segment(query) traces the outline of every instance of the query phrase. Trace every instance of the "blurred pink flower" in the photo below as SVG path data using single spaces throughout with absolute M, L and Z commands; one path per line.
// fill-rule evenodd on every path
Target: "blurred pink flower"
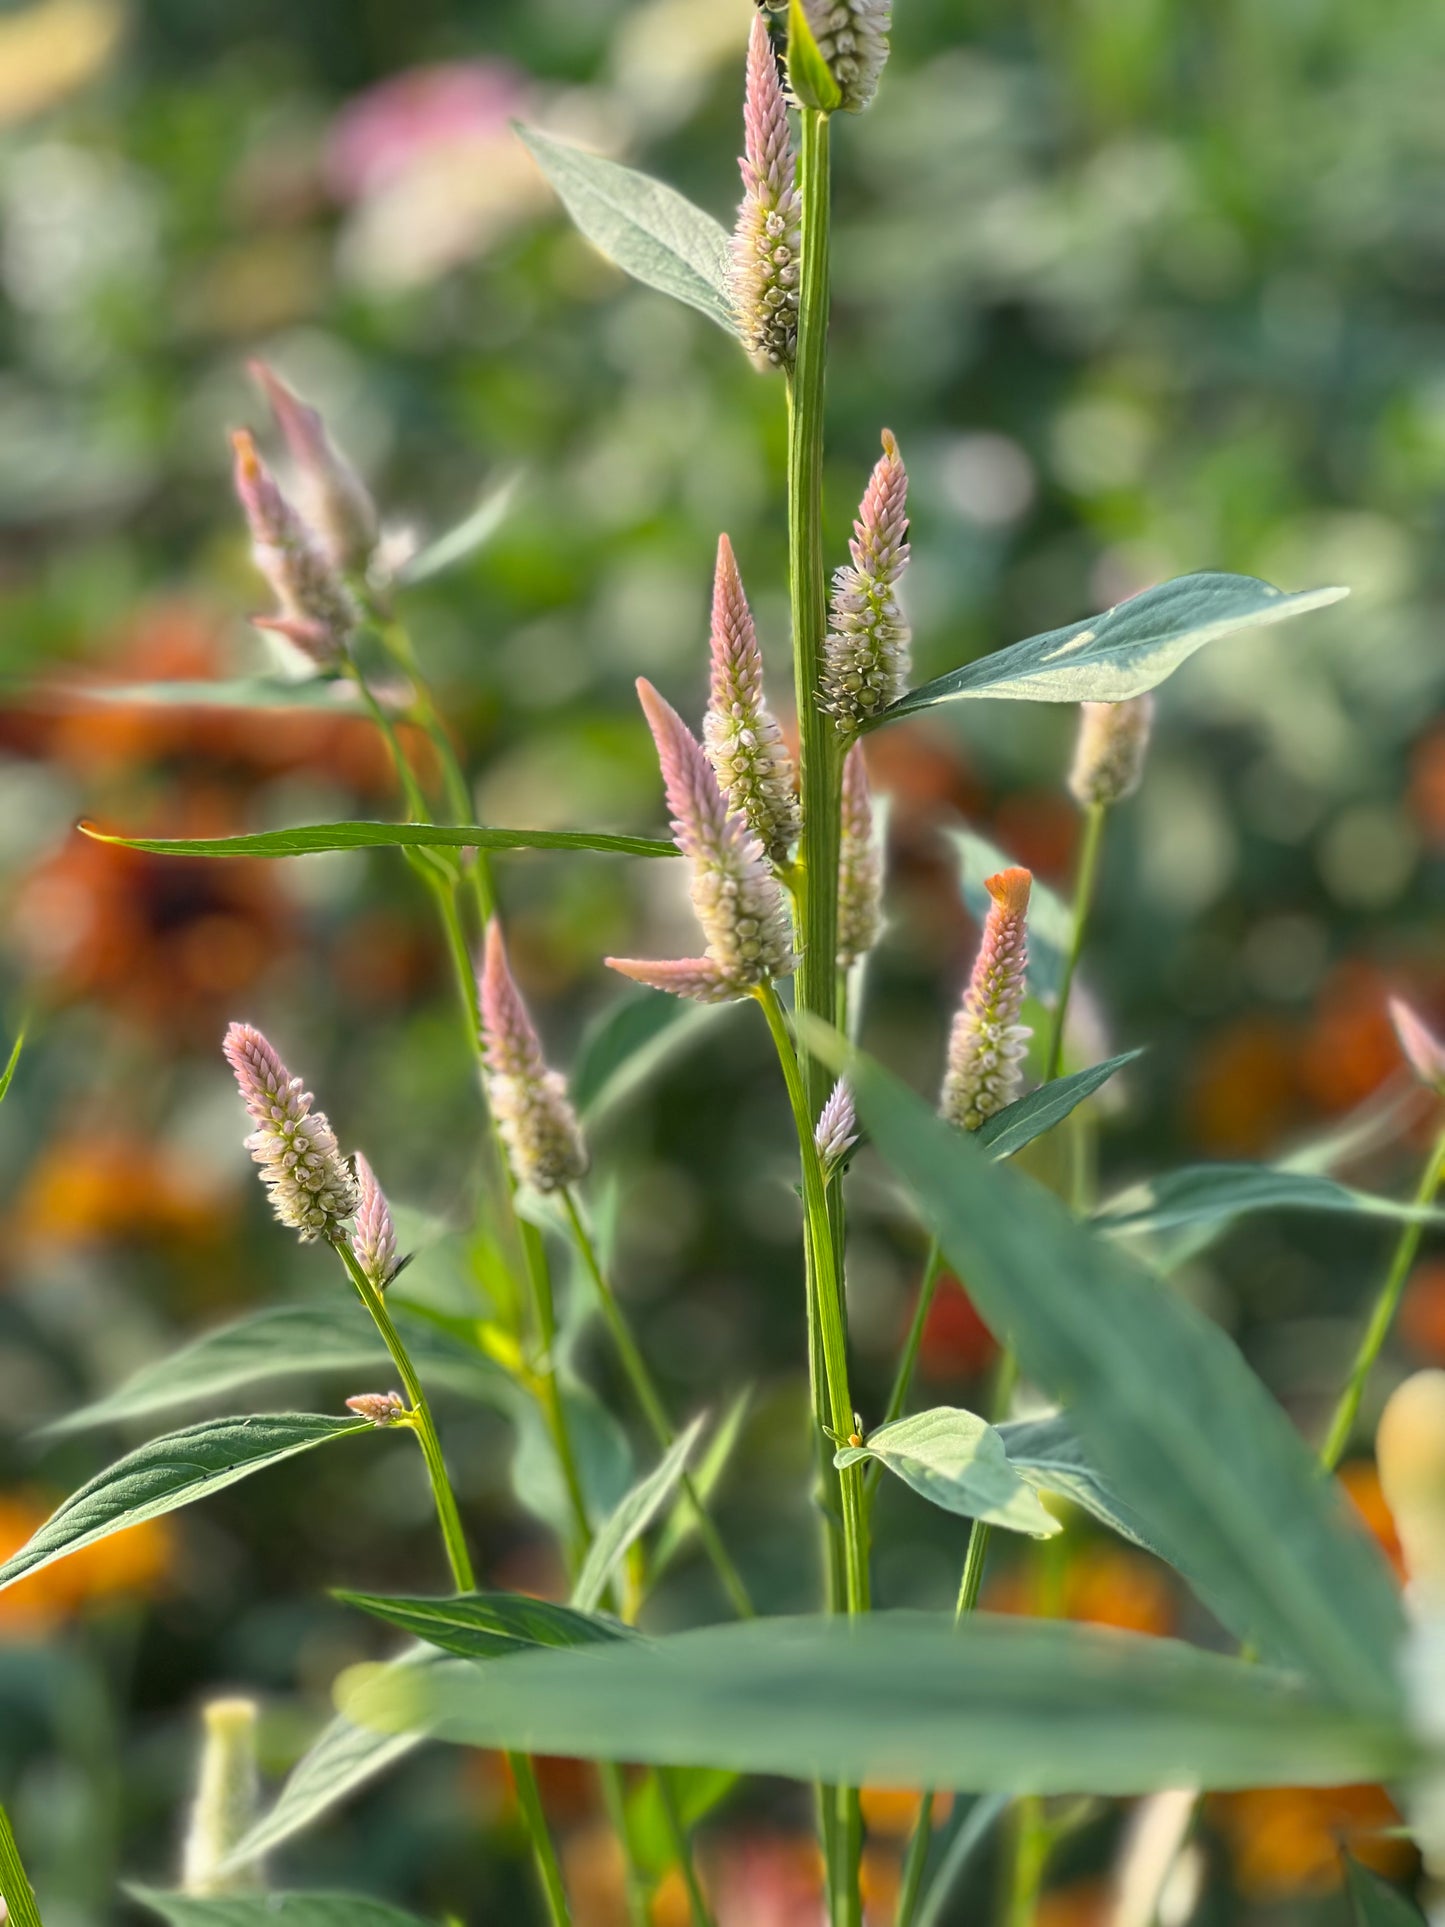
M 508 134 L 510 121 L 526 103 L 521 73 L 503 63 L 478 61 L 431 65 L 402 72 L 359 94 L 340 111 L 330 131 L 324 167 L 329 187 L 338 200 L 349 203 L 381 190 L 406 172 L 419 157 L 440 147 L 453 147 Z

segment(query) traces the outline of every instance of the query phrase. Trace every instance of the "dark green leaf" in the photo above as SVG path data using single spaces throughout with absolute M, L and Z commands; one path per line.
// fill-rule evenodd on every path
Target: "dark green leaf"
M 477 825 L 440 825 L 351 821 L 216 838 L 127 838 L 102 832 L 87 822 L 78 827 L 96 841 L 151 854 L 212 858 L 245 857 L 280 858 L 347 850 L 378 848 L 455 848 L 577 850 L 648 857 L 670 857 L 678 854 L 675 844 L 647 838 L 576 832 L 507 830 Z
M 17 1553 L 0 1568 L 0 1590 L 99 1540 L 202 1499 L 260 1471 L 335 1439 L 373 1429 L 367 1421 L 308 1414 L 284 1414 L 208 1420 L 140 1447 L 105 1470 L 70 1497 Z
M 1079 1105 L 1105 1085 L 1120 1069 L 1143 1054 L 1141 1048 L 1115 1056 L 1089 1068 L 1049 1082 L 987 1119 L 975 1135 L 977 1142 L 999 1159 L 1010 1157 L 1063 1120 Z
M 1401 1202 L 1359 1191 L 1322 1174 L 1267 1165 L 1224 1163 L 1184 1167 L 1142 1182 L 1106 1201 L 1094 1216 L 1102 1230 L 1134 1234 L 1153 1233 L 1182 1226 L 1228 1220 L 1249 1213 L 1279 1208 L 1381 1218 L 1389 1220 L 1445 1223 L 1445 1212 L 1431 1207 Z
M 819 48 L 801 0 L 790 0 L 788 30 L 787 66 L 790 88 L 801 106 L 831 112 L 838 108 L 842 99 L 841 89 Z
M 835 1454 L 834 1465 L 842 1467 L 873 1458 L 932 1503 L 961 1516 L 984 1520 L 989 1524 L 1041 1538 L 1056 1535 L 1062 1528 L 1040 1503 L 1035 1492 L 1010 1463 L 999 1433 L 982 1418 L 958 1408 L 940 1407 L 897 1420 L 874 1431 L 862 1447 L 844 1447 Z
M 1413 1902 L 1384 1880 L 1346 1854 L 1345 1864 L 1348 1889 L 1359 1927 L 1424 1927 L 1424 1917 Z
M 1028 982 L 1040 1000 L 1051 1003 L 1056 998 L 1072 937 L 1072 913 L 1070 907 L 1048 886 L 1036 878 L 1031 887 L 1027 922 L 1028 944 Z M 961 883 L 966 906 L 976 922 L 983 925 L 992 902 L 985 887 L 985 878 L 1015 865 L 1015 860 L 974 830 L 960 829 L 946 832 L 958 855 Z
M 588 1613 L 598 1606 L 620 1561 L 666 1503 L 684 1474 L 688 1457 L 705 1420 L 700 1416 L 678 1437 L 658 1465 L 628 1492 L 597 1532 L 573 1591 L 572 1606 Z
M 440 575 L 459 565 L 486 546 L 504 523 L 516 491 L 518 478 L 514 475 L 489 492 L 463 521 L 416 553 L 397 573 L 397 582 L 405 588 Z
M 260 1893 L 201 1898 L 131 1886 L 127 1890 L 131 1897 L 175 1927 L 425 1927 L 418 1917 L 361 1895 L 334 1893 Z
M 1150 1551 L 1157 1551 L 1142 1522 L 1089 1461 L 1067 1417 L 1062 1412 L 1043 1417 L 1002 1423 L 998 1429 L 1011 1464 L 1039 1490 L 1058 1493 L 1128 1540 Z
M 585 1033 L 569 1083 L 574 1102 L 591 1123 L 635 1092 L 665 1063 L 698 1041 L 703 1031 L 726 1006 L 698 1004 L 660 992 L 649 991 L 640 996 L 629 995 L 611 1006 Z
M 720 224 L 671 188 L 643 174 L 544 135 L 536 128 L 518 127 L 518 133 L 581 232 L 615 265 L 641 282 L 697 309 L 730 334 L 737 332 L 729 290 L 729 240 Z
M 1099 615 L 1026 640 L 965 665 L 905 695 L 864 727 L 874 727 L 915 715 L 938 704 L 965 699 L 1000 699 L 1063 702 L 1127 700 L 1155 687 L 1203 645 L 1239 630 L 1261 627 L 1332 604 L 1349 592 L 1341 587 L 1288 594 L 1254 578 L 1214 572 L 1186 576 L 1145 591 Z
M 989 1834 L 1007 1810 L 1008 1802 L 1005 1796 L 991 1795 L 977 1799 L 959 1822 L 956 1830 L 946 1844 L 935 1873 L 917 1910 L 916 1927 L 942 1927 L 945 1908 L 959 1879 Z
M 7 1904 L 10 1927 L 41 1927 L 41 1918 L 34 1894 L 22 1863 L 9 1819 L 4 1807 L 0 1805 L 0 1900 Z
M 419 1640 L 457 1656 L 469 1658 L 508 1657 L 536 1647 L 565 1647 L 599 1643 L 634 1636 L 620 1621 L 542 1600 L 508 1593 L 478 1593 L 440 1598 L 378 1596 L 341 1590 L 335 1597 L 380 1619 Z

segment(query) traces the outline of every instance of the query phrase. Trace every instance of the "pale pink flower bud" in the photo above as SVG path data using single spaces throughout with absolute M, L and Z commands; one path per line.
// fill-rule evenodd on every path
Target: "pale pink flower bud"
M 676 960 L 644 960 L 609 957 L 605 959 L 607 967 L 642 985 L 705 1004 L 735 1001 L 747 992 L 723 971 L 708 957 Z
M 1421 1081 L 1445 1096 L 1445 1046 L 1411 1007 L 1398 998 L 1392 998 L 1389 1003 L 1390 1016 L 1401 1048 L 1412 1070 Z
M 323 552 L 310 529 L 291 506 L 263 462 L 249 432 L 242 430 L 233 434 L 236 490 L 251 530 L 254 559 L 282 605 L 278 616 L 262 618 L 258 625 L 282 633 L 321 667 L 336 667 L 343 661 L 357 625 L 357 606 L 333 564 Z
M 352 1235 L 352 1250 L 361 1267 L 377 1291 L 384 1291 L 398 1268 L 398 1252 L 395 1228 L 387 1200 L 367 1159 L 358 1151 L 352 1161 L 359 1188 L 359 1199 Z
M 331 562 L 342 572 L 363 572 L 377 547 L 379 532 L 378 512 L 364 481 L 331 444 L 320 413 L 303 402 L 263 361 L 250 362 L 250 372 L 264 391 L 297 472 L 303 518 L 315 530 Z
M 742 816 L 773 863 L 784 863 L 800 829 L 793 770 L 780 728 L 767 706 L 763 686 L 763 665 L 754 624 L 730 542 L 725 534 L 719 542 L 712 608 L 710 701 L 704 722 L 705 750 L 731 810 Z
M 406 1415 L 407 1408 L 400 1392 L 392 1391 L 385 1393 L 372 1393 L 355 1395 L 345 1400 L 347 1408 L 379 1428 L 385 1428 L 396 1423 Z
M 986 879 L 986 887 L 993 901 L 986 919 L 982 942 L 965 995 L 952 1028 L 940 1109 L 947 1121 L 972 1132 L 1019 1096 L 1029 1031 L 1018 1023 L 1026 986 L 1027 958 L 1026 920 L 1032 877 L 1029 870 L 1015 866 Z
M 494 918 L 487 928 L 484 965 L 479 981 L 488 1098 L 516 1180 L 546 1194 L 563 1188 L 585 1175 L 588 1157 L 576 1112 L 571 1104 L 563 1077 L 546 1065 L 539 1038 L 509 968 L 500 926 Z
M 231 1871 L 224 1864 L 256 1820 L 261 1799 L 257 1754 L 258 1707 L 251 1699 L 214 1699 L 203 1708 L 204 1740 L 196 1791 L 189 1816 L 183 1851 L 181 1888 L 185 1895 L 214 1898 L 256 1890 L 262 1882 L 255 1864 Z
M 841 108 L 855 113 L 872 103 L 889 51 L 888 33 L 891 27 L 891 0 L 803 0 L 803 7 L 821 53 L 842 93 Z
M 360 1199 L 359 1187 L 324 1114 L 312 1109 L 314 1099 L 291 1074 L 264 1036 L 252 1026 L 233 1022 L 222 1045 L 249 1112 L 258 1127 L 244 1142 L 261 1171 L 276 1217 L 306 1241 L 321 1237 L 334 1241 L 341 1236 L 341 1225 L 355 1215 Z
M 638 679 L 639 696 L 656 743 L 677 846 L 691 861 L 691 899 L 707 940 L 707 958 L 689 960 L 661 986 L 711 1003 L 741 997 L 771 978 L 790 974 L 795 966 L 786 897 L 769 866 L 761 845 L 740 816 L 731 814 L 705 752 L 679 716 L 645 679 Z M 635 960 L 607 958 L 607 965 L 641 982 L 655 982 L 656 964 Z
M 845 758 L 843 771 L 838 906 L 838 963 L 848 969 L 871 950 L 877 941 L 882 929 L 882 857 L 878 842 L 862 744 L 853 744 Z
M 1153 696 L 1148 694 L 1120 703 L 1082 702 L 1074 760 L 1069 779 L 1070 792 L 1082 806 L 1111 806 L 1134 794 L 1142 779 L 1154 714 Z
M 815 1146 L 825 1177 L 830 1176 L 859 1138 L 854 1101 L 846 1081 L 839 1079 L 819 1115 L 815 1129 Z
M 760 364 L 792 369 L 796 348 L 801 217 L 787 109 L 768 30 L 760 15 L 754 18 L 748 50 L 745 99 L 745 154 L 739 162 L 745 189 L 732 241 L 730 288 L 736 316 L 745 346 Z
M 908 673 L 910 632 L 898 601 L 899 582 L 908 563 L 907 474 L 893 434 L 885 429 L 882 435 L 883 453 L 873 471 L 861 504 L 850 544 L 852 562 L 834 574 L 829 633 L 824 644 L 820 698 L 822 708 L 833 716 L 841 733 L 849 735 L 905 693 Z

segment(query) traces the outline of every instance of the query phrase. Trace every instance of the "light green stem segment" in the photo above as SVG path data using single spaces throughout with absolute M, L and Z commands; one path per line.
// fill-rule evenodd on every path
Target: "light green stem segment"
M 576 1248 L 596 1292 L 602 1313 L 637 1402 L 658 1446 L 666 1453 L 675 1441 L 675 1432 L 648 1366 L 632 1334 L 570 1187 L 561 1194 Z M 756 1614 L 745 1585 L 688 1471 L 684 1471 L 680 1482 L 702 1543 L 737 1614 L 744 1619 Z
M 1097 885 L 1107 807 L 1094 803 L 1085 810 L 1083 838 L 1073 902 L 1071 943 L 1057 997 L 1045 1060 L 1044 1082 L 1058 1078 L 1062 1064 L 1067 1013 L 1074 981 L 1085 943 Z
M 1351 1437 L 1369 1377 L 1390 1330 L 1422 1240 L 1424 1224 L 1418 1221 L 1404 1225 L 1379 1295 L 1356 1354 L 1351 1373 L 1336 1408 L 1319 1458 L 1323 1469 L 1333 1472 Z M 1441 1130 L 1420 1178 L 1414 1201 L 1420 1208 L 1432 1204 L 1445 1176 L 1445 1129 Z
M 5 1809 L 0 1805 L 0 1899 L 6 1903 L 11 1927 L 42 1927 L 40 1912 L 34 1894 L 20 1858 L 18 1847 Z

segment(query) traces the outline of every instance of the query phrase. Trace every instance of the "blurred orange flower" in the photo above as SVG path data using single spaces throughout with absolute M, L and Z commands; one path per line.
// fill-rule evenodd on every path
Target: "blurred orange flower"
M 1248 1898 L 1267 1901 L 1298 1893 L 1322 1894 L 1337 1888 L 1342 1878 L 1341 1853 L 1345 1850 L 1384 1875 L 1397 1877 L 1407 1873 L 1414 1860 L 1414 1849 L 1407 1840 L 1384 1837 L 1386 1830 L 1399 1826 L 1399 1815 L 1383 1787 L 1353 1786 L 1333 1789 L 1271 1789 L 1209 1796 L 1207 1812 L 1228 1846 L 1237 1884 Z
M 996 1342 L 958 1280 L 951 1274 L 943 1274 L 924 1325 L 920 1351 L 920 1368 L 925 1377 L 936 1379 L 974 1376 L 986 1367 L 998 1351 Z
M 1042 1896 L 1034 1917 L 1034 1927 L 1106 1927 L 1111 1917 L 1113 1900 L 1109 1883 L 1088 1879 L 1055 1889 Z
M 13 1208 L 14 1235 L 22 1246 L 76 1245 L 118 1239 L 156 1239 L 187 1243 L 212 1241 L 218 1234 L 223 1198 L 210 1171 L 193 1167 L 173 1150 L 114 1132 L 59 1136 L 46 1145 L 28 1172 Z
M 1202 1150 L 1219 1157 L 1252 1156 L 1274 1150 L 1284 1134 L 1300 1121 L 1302 1110 L 1297 1078 L 1297 1051 L 1288 1028 L 1275 1020 L 1253 1017 L 1241 1020 L 1210 1038 L 1194 1071 L 1187 1102 L 1186 1130 Z
M 152 1521 L 115 1535 L 49 1567 L 0 1594 L 0 1637 L 22 1637 L 48 1633 L 92 1604 L 111 1600 L 155 1597 L 172 1571 L 175 1547 L 168 1521 Z M 26 1495 L 0 1493 L 0 1563 L 22 1547 L 49 1515 L 50 1508 Z
M 1445 1363 L 1445 1260 L 1436 1259 L 1422 1263 L 1411 1273 L 1400 1315 L 1399 1327 L 1406 1344 L 1424 1360 L 1432 1364 Z
M 1400 1065 L 1402 1055 L 1387 1012 L 1391 983 L 1375 965 L 1360 959 L 1349 959 L 1334 968 L 1320 992 L 1313 1021 L 1300 1050 L 1300 1076 L 1305 1093 L 1321 1108 L 1332 1113 L 1347 1110 L 1367 1099 Z
M 1028 1558 L 1018 1562 L 987 1584 L 984 1602 L 988 1610 L 1032 1616 L 1056 1616 L 1079 1622 L 1161 1637 L 1169 1635 L 1177 1624 L 1178 1600 L 1167 1571 L 1156 1560 L 1126 1547 L 1095 1542 L 1083 1544 L 1065 1555 L 1052 1553 L 1044 1559 Z M 1052 1558 L 1067 1557 L 1062 1575 L 1052 1566 Z
M 1376 1466 L 1371 1460 L 1352 1460 L 1341 1466 L 1338 1475 L 1339 1481 L 1370 1532 L 1382 1549 L 1399 1579 L 1403 1582 L 1405 1574 L 1401 1545 L 1393 1517 L 1384 1498 Z

